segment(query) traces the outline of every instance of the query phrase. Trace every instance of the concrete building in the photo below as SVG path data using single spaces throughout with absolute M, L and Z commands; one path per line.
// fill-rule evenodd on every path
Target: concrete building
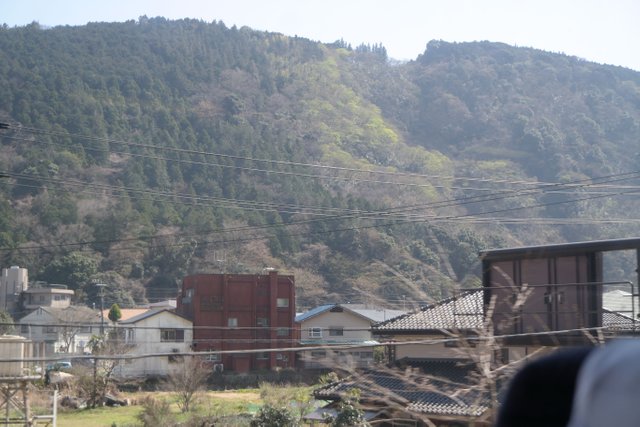
M 64 285 L 50 285 L 46 286 L 42 286 L 25 289 L 22 293 L 22 308 L 27 311 L 34 310 L 42 306 L 56 308 L 65 308 L 70 306 L 74 291 L 69 289 Z
M 19 303 L 21 293 L 28 288 L 28 269 L 17 266 L 12 266 L 9 268 L 3 268 L 0 278 L 0 309 L 13 315 L 20 310 Z
M 255 370 L 294 367 L 295 361 L 294 352 L 283 350 L 294 346 L 296 342 L 294 322 L 295 314 L 295 282 L 293 276 L 280 276 L 277 271 L 272 271 L 265 275 L 235 274 L 201 274 L 188 276 L 183 279 L 181 292 L 177 301 L 177 313 L 193 321 L 193 350 L 198 351 L 214 351 L 227 352 L 210 356 L 211 362 L 219 369 L 241 372 Z

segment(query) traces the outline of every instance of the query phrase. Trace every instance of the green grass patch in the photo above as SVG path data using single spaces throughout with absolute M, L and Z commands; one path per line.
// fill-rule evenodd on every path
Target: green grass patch
M 176 394 L 167 392 L 145 393 L 127 393 L 122 395 L 136 403 L 130 406 L 116 407 L 104 407 L 92 409 L 65 410 L 58 412 L 58 425 L 66 427 L 108 427 L 115 426 L 122 427 L 141 426 L 142 424 L 138 417 L 144 410 L 143 403 L 144 399 L 148 397 L 169 402 L 172 415 L 178 423 L 183 423 L 194 417 L 207 418 L 207 419 L 240 414 L 253 414 L 259 409 L 262 403 L 258 389 L 246 389 L 224 392 L 215 392 L 209 391 L 201 393 L 192 411 L 182 414 L 176 402 Z
M 91 426 L 100 427 L 110 427 L 114 425 L 120 427 L 141 425 L 137 418 L 138 414 L 142 411 L 142 407 L 137 405 L 132 406 L 112 407 L 106 407 L 59 412 L 58 415 L 57 425 L 67 427 L 87 427 Z

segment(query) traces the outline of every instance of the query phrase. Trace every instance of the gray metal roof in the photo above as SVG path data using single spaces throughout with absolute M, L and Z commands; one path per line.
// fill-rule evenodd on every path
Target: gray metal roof
M 56 307 L 42 306 L 38 308 L 48 313 L 54 318 L 60 321 L 69 322 L 86 322 L 94 319 L 99 320 L 100 319 L 99 312 L 85 306 L 72 305 L 67 307 Z M 27 315 L 22 318 L 32 315 L 37 309 L 32 311 Z
M 612 311 L 627 314 L 625 315 L 631 316 L 633 312 L 638 310 L 640 306 L 638 303 L 638 297 L 633 297 L 631 292 L 624 291 L 624 290 L 618 289 L 614 290 L 603 292 L 603 301 L 602 303 L 603 307 Z M 635 300 L 635 311 L 634 309 L 634 299 Z
M 373 323 L 381 322 L 405 314 L 406 311 L 385 309 L 386 308 L 371 307 L 361 304 L 325 304 L 327 305 L 322 305 L 296 316 L 295 322 L 302 322 L 307 320 L 310 318 L 329 311 L 335 307 L 340 307 L 367 319 Z

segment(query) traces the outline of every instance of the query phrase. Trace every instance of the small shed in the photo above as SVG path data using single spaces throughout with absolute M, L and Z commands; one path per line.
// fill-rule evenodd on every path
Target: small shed
M 27 347 L 28 340 L 24 337 L 11 335 L 0 335 L 0 378 L 18 378 L 24 376 L 25 367 L 23 361 L 27 355 L 28 348 Z

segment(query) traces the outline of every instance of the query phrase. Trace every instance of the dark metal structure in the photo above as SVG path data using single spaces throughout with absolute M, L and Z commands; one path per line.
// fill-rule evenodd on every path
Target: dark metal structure
M 489 250 L 481 252 L 485 312 L 491 316 L 495 335 L 514 335 L 505 339 L 510 343 L 565 344 L 577 344 L 589 339 L 585 331 L 594 334 L 602 325 L 602 295 L 604 286 L 610 284 L 603 281 L 603 253 L 612 251 L 635 250 L 637 261 L 640 265 L 640 238 L 620 239 Z M 629 281 L 632 291 L 635 296 L 634 284 Z M 635 316 L 635 307 L 630 315 Z M 516 336 L 525 334 L 529 336 Z

